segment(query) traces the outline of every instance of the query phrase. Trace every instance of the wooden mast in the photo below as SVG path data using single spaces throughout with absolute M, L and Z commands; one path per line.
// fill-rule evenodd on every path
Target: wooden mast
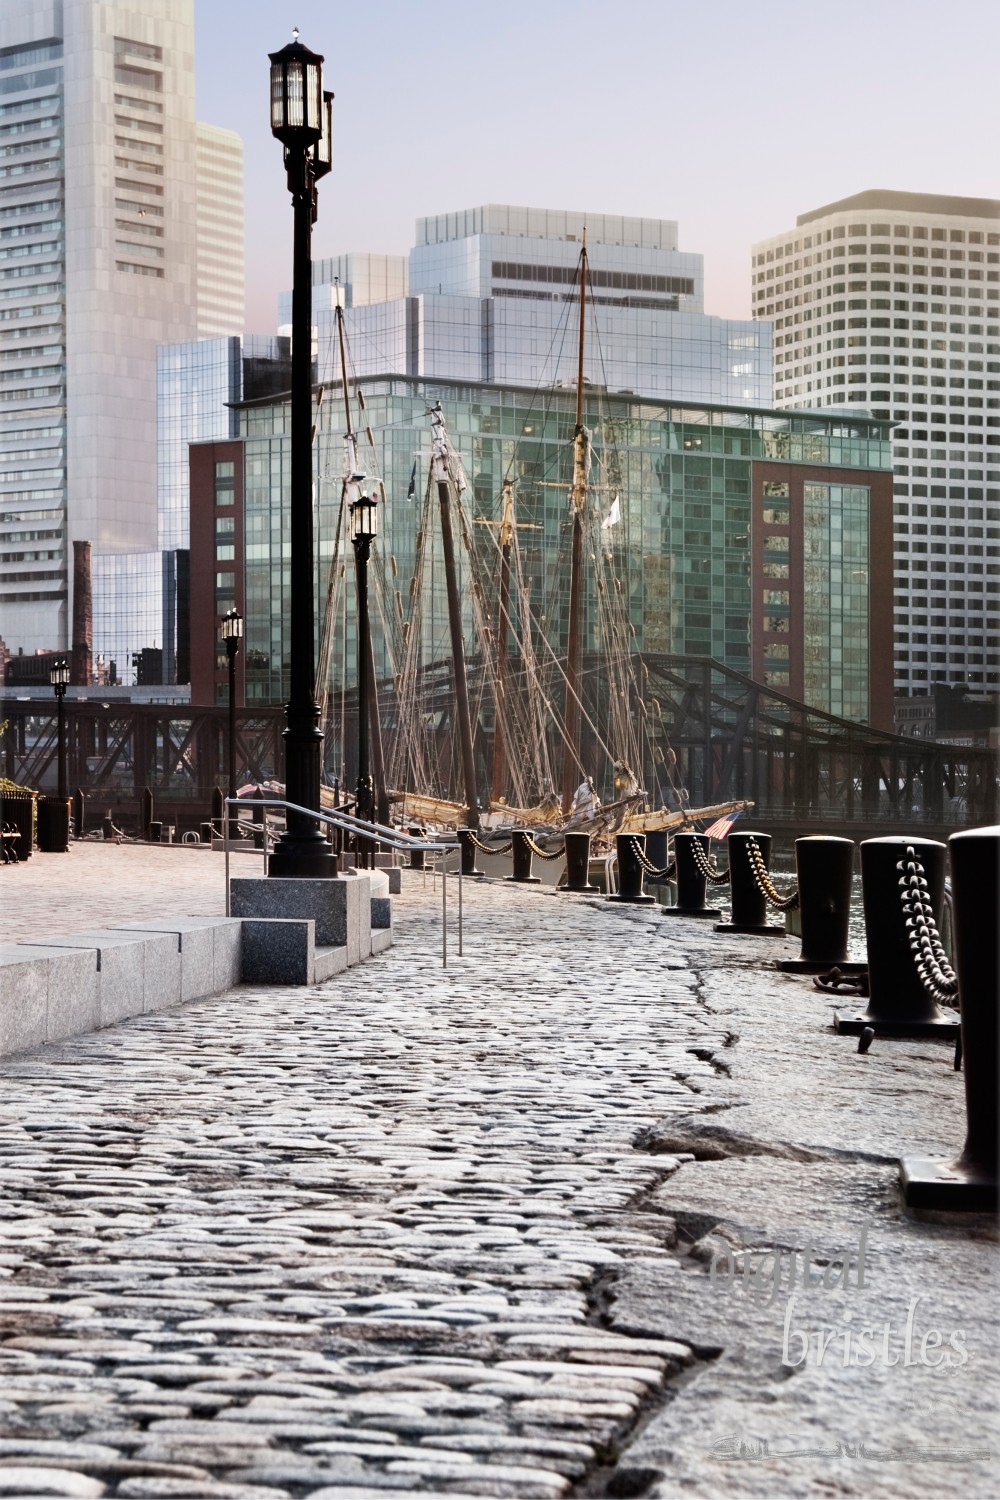
M 589 434 L 583 424 L 583 396 L 585 333 L 585 307 L 587 272 L 586 230 L 584 227 L 580 264 L 580 294 L 576 420 L 571 498 L 572 526 L 572 545 L 564 720 L 565 746 L 562 799 L 562 813 L 568 815 L 581 771 L 579 762 L 581 669 L 582 662 L 583 547 L 589 461 Z
M 369 627 L 367 634 L 368 713 L 377 820 L 384 824 L 389 822 L 389 803 L 386 782 L 372 635 Z M 336 312 L 344 405 L 347 428 L 345 436 L 345 495 L 350 496 L 357 493 L 364 476 L 360 469 L 357 440 L 353 425 L 348 384 L 343 307 L 338 297 Z M 360 683 L 358 716 L 365 711 L 365 706 L 360 700 Z
M 503 728 L 503 715 L 506 709 L 505 684 L 510 595 L 510 561 L 515 532 L 513 486 L 511 480 L 505 480 L 503 486 L 503 510 L 498 537 L 500 548 L 500 576 L 497 649 L 495 723 L 491 785 L 493 799 L 498 800 L 503 795 L 506 772 L 506 751 Z
M 454 673 L 456 706 L 466 798 L 468 826 L 474 829 L 479 827 L 480 815 L 463 638 L 461 602 L 458 587 L 451 517 L 450 475 L 448 462 L 449 452 L 442 408 L 438 401 L 432 411 L 432 467 L 438 491 Z

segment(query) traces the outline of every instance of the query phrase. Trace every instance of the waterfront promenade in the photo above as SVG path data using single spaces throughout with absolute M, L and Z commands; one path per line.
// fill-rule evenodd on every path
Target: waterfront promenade
M 956 1154 L 964 1134 L 963 1086 L 946 1045 L 878 1040 L 867 1055 L 829 1029 L 830 1000 L 763 965 L 797 943 L 716 935 L 701 923 L 498 881 L 465 883 L 465 954 L 440 967 L 440 888 L 404 871 L 392 950 L 313 989 L 244 987 L 0 1063 L 0 1494 L 130 1497 L 136 1500 L 365 1500 L 394 1493 L 509 1497 L 601 1495 L 993 1497 L 1000 1491 L 995 1227 L 983 1219 L 920 1221 L 902 1213 L 894 1163 L 900 1153 Z M 222 856 L 200 849 L 84 844 L 0 873 L 5 942 L 143 918 L 223 914 Z

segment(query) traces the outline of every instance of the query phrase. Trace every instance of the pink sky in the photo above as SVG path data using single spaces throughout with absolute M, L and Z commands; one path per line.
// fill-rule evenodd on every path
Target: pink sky
M 835 8 L 788 0 L 710 0 L 698 7 L 657 0 L 508 0 L 494 7 L 460 0 L 376 0 L 366 6 L 330 6 L 327 0 L 240 0 L 195 0 L 198 118 L 239 131 L 246 148 L 247 332 L 273 332 L 277 292 L 291 284 L 291 216 L 278 143 L 271 138 L 267 118 L 268 53 L 286 44 L 296 24 L 305 43 L 325 56 L 324 85 L 335 92 L 335 171 L 322 183 L 313 252 L 317 257 L 355 250 L 406 253 L 416 217 L 492 201 L 678 219 L 681 248 L 706 256 L 706 312 L 748 318 L 750 244 L 794 224 L 796 214 L 870 187 L 1000 197 L 1000 124 L 995 64 L 1000 38 L 1000 6 L 989 0 L 948 8 L 926 0 L 842 0 Z

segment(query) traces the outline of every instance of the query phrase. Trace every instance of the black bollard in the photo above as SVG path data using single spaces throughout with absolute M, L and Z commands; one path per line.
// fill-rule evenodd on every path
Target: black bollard
M 639 852 L 645 853 L 645 834 L 619 834 L 615 836 L 618 864 L 618 894 L 607 896 L 607 900 L 627 904 L 655 904 L 655 898 L 643 892 L 643 868 L 638 857 Z
M 200 823 L 200 842 L 207 844 L 211 844 L 213 835 L 212 823 L 204 821 Z
M 410 849 L 410 870 L 425 870 L 425 851 L 422 849 Z M 418 838 L 422 838 L 422 829 L 418 826 L 410 826 L 407 831 L 411 837 Z
M 678 832 L 674 838 L 674 855 L 676 862 L 677 900 L 675 906 L 663 908 L 665 914 L 703 918 L 716 918 L 721 916 L 721 909 L 705 905 L 707 878 L 696 862 L 694 850 L 700 848 L 705 858 L 709 858 L 710 841 L 706 835 L 692 832 Z
M 591 834 L 584 832 L 570 832 L 565 834 L 566 884 L 559 889 L 573 893 L 593 894 L 600 893 L 600 887 L 589 882 L 589 874 L 591 843 Z
M 86 799 L 82 790 L 78 787 L 73 795 L 73 812 L 74 836 L 76 840 L 83 839 L 85 826 Z
M 211 818 L 218 836 L 220 839 L 223 835 L 224 796 L 220 788 L 217 786 L 213 789 L 211 801 Z
M 473 840 L 475 830 L 468 828 L 459 828 L 457 832 L 457 837 L 461 847 L 461 872 L 464 878 L 485 878 L 485 872 L 476 867 L 476 850 Z
M 759 848 L 765 867 L 770 870 L 771 835 L 756 832 L 742 831 L 728 834 L 727 847 L 730 881 L 731 921 L 716 924 L 715 930 L 728 933 L 783 937 L 785 933 L 784 925 L 772 925 L 767 922 L 767 902 L 757 883 L 749 856 L 749 843 L 753 839 Z
M 513 874 L 505 879 L 512 882 L 533 884 L 540 883 L 540 878 L 532 874 L 532 851 L 530 843 L 534 836 L 534 830 L 514 830 L 511 835 L 513 862 Z
M 848 935 L 855 845 L 851 839 L 816 834 L 797 839 L 795 845 L 797 882 L 800 895 L 801 949 L 799 958 L 779 961 L 778 967 L 785 972 L 821 973 L 837 965 L 845 975 L 866 969 L 865 964 L 847 962 Z
M 149 821 L 147 832 L 147 838 L 149 842 L 158 843 L 162 842 L 162 833 L 163 825 L 161 820 L 154 820 Z
M 890 836 L 864 841 L 861 845 L 862 890 L 868 958 L 869 1004 L 863 1013 L 835 1014 L 834 1023 L 838 1032 L 855 1035 L 870 1025 L 878 1036 L 935 1036 L 953 1043 L 959 1032 L 958 1016 L 945 1014 L 925 989 L 918 974 L 911 946 L 911 933 L 900 905 L 905 875 L 896 868 L 905 858 L 906 846 L 912 846 L 925 871 L 928 898 L 939 930 L 942 918 L 947 849 L 941 842 L 913 837 Z
M 105 841 L 109 841 L 114 840 L 115 836 L 114 826 L 110 810 L 106 814 L 102 821 L 102 836 Z
M 998 1010 L 1000 1006 L 1000 951 L 996 936 L 996 915 L 1000 898 L 1000 825 L 961 832 L 949 838 L 953 902 L 954 964 L 958 980 L 968 1130 L 963 1153 L 954 1161 L 910 1157 L 900 1162 L 900 1179 L 906 1203 L 918 1208 L 997 1213 L 998 1206 L 998 1143 L 1000 1139 L 997 1082 L 998 1056 Z

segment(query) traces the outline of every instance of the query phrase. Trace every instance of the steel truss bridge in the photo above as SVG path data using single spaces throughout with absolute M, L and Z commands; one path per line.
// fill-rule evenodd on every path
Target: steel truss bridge
M 809 708 L 707 658 L 644 654 L 639 661 L 645 703 L 656 700 L 664 738 L 677 759 L 672 778 L 692 807 L 743 798 L 755 803 L 754 823 L 797 831 L 846 829 L 889 832 L 902 827 L 929 834 L 998 822 L 998 758 L 994 750 L 897 736 Z M 227 708 L 67 700 L 65 709 L 69 790 L 80 788 L 96 810 L 112 809 L 122 824 L 135 820 L 146 787 L 153 792 L 157 813 L 190 828 L 209 815 L 214 789 L 225 785 Z M 21 785 L 52 793 L 57 774 L 57 721 L 54 701 L 7 698 L 0 711 L 6 722 L 0 742 L 0 773 Z M 237 780 L 282 780 L 284 709 L 270 707 L 237 712 Z M 433 717 L 442 784 L 459 787 L 452 665 L 441 663 L 424 668 L 419 696 L 421 711 Z M 609 684 L 596 658 L 583 663 L 584 722 L 607 723 Z M 351 789 L 356 778 L 357 695 L 348 694 L 337 716 L 344 724 L 345 786 Z M 634 769 L 656 803 L 673 804 L 656 741 L 651 763 Z M 493 738 L 492 716 L 476 725 L 476 751 L 484 787 Z M 394 731 L 395 695 L 391 682 L 379 686 L 380 715 L 387 744 Z M 599 765 L 598 747 L 585 727 L 581 757 L 585 765 Z M 547 687 L 554 702 L 562 701 L 556 671 Z M 518 675 L 511 671 L 506 691 L 517 691 Z M 340 746 L 328 745 L 328 768 Z

